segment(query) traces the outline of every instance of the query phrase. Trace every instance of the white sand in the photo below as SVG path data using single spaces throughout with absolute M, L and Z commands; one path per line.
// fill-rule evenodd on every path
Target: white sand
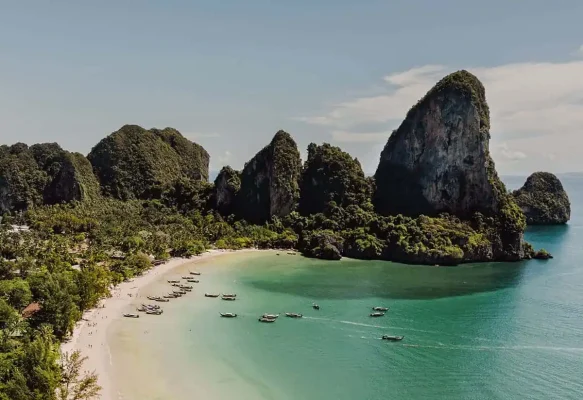
M 84 364 L 84 371 L 95 371 L 99 377 L 99 384 L 102 388 L 101 400 L 117 400 L 112 392 L 113 388 L 110 376 L 112 361 L 109 346 L 107 342 L 107 330 L 113 321 L 122 317 L 138 294 L 141 288 L 155 281 L 165 274 L 182 265 L 196 263 L 214 256 L 232 252 L 219 250 L 212 250 L 201 255 L 190 259 L 180 258 L 174 258 L 166 263 L 153 268 L 141 276 L 136 278 L 131 281 L 122 283 L 113 290 L 110 298 L 104 299 L 98 307 L 84 313 L 82 320 L 78 322 L 70 340 L 62 344 L 61 349 L 63 353 L 70 353 L 76 350 L 81 351 L 82 355 L 88 357 Z M 254 251 L 253 248 L 246 251 Z

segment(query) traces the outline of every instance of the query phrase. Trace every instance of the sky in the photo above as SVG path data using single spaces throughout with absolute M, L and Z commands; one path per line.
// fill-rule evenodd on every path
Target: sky
M 583 1 L 577 0 L 391 0 L 244 0 L 180 0 L 22 1 L 0 1 L 0 144 L 58 142 L 66 149 L 87 154 L 98 141 L 125 124 L 137 124 L 147 128 L 174 127 L 190 139 L 204 146 L 211 155 L 211 171 L 227 164 L 239 169 L 281 129 L 295 137 L 304 159 L 309 142 L 335 144 L 359 159 L 366 173 L 375 173 L 381 151 L 393 129 L 398 127 L 410 107 L 443 76 L 458 69 L 468 69 L 484 83 L 491 112 L 491 152 L 500 174 L 528 174 L 539 169 L 556 173 L 583 171 Z

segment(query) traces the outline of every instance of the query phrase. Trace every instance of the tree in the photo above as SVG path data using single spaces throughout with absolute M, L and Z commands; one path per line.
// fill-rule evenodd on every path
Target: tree
M 82 357 L 78 350 L 70 354 L 66 352 L 62 357 L 61 365 L 62 371 L 62 378 L 61 383 L 57 391 L 58 400 L 87 400 L 96 399 L 100 397 L 101 388 L 98 384 L 97 374 L 94 372 L 83 374 L 81 369 L 83 364 L 87 357 Z

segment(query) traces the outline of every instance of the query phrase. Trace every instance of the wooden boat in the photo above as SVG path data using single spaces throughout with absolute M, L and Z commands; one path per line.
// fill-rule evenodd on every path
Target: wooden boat
M 221 317 L 228 318 L 233 318 L 237 317 L 237 314 L 233 313 L 220 313 Z
M 379 311 L 384 312 L 388 311 L 388 308 L 386 307 L 373 307 L 372 309 L 375 311 Z
M 173 294 L 167 294 L 169 295 L 164 295 L 163 298 L 166 299 L 176 298 L 177 296 Z
M 286 313 L 286 316 L 292 318 L 302 318 L 303 316 L 302 314 L 298 313 Z
M 170 300 L 166 298 L 159 298 L 156 300 L 154 301 L 161 302 L 169 302 Z
M 147 296 L 148 299 L 154 301 L 156 301 L 161 298 L 158 296 Z
M 222 300 L 233 301 L 237 300 L 236 299 L 235 297 L 228 297 L 222 296 Z
M 314 303 L 312 306 L 315 310 L 319 310 L 320 308 L 320 306 L 319 305 Z
M 263 314 L 261 318 L 272 319 L 277 319 L 279 316 L 279 314 Z
M 168 283 L 180 283 L 180 280 L 168 280 Z
M 142 307 L 150 308 L 155 309 L 160 309 L 160 306 L 155 304 L 141 304 Z
M 383 340 L 394 341 L 400 341 L 404 339 L 404 336 L 397 336 L 383 335 L 382 338 Z
M 173 283 L 172 286 L 175 287 L 179 287 L 182 285 L 178 283 Z
M 186 290 L 187 289 L 193 289 L 193 286 L 191 285 L 180 285 L 180 287 L 179 285 L 180 289 Z
M 187 282 L 192 283 L 199 283 L 199 280 L 193 279 L 187 279 Z
M 182 279 L 190 279 L 190 276 L 182 276 Z
M 192 290 L 192 288 L 180 288 L 183 290 L 187 292 L 191 292 Z
M 145 312 L 147 313 L 145 314 L 154 315 L 160 315 L 164 312 L 161 310 L 150 310 Z
M 263 317 L 258 319 L 260 321 L 258 322 L 268 323 L 272 323 L 276 321 L 276 319 L 264 318 Z
M 374 312 L 369 315 L 372 317 L 381 317 L 385 315 L 385 313 L 383 312 Z
M 127 313 L 122 315 L 125 317 L 130 318 L 139 318 L 139 315 L 137 314 Z
M 190 275 L 197 275 L 197 276 L 201 275 L 201 273 L 196 271 L 190 271 L 190 273 L 189 271 Z
M 205 293 L 205 297 L 214 298 L 216 298 L 220 296 L 220 294 L 213 294 Z

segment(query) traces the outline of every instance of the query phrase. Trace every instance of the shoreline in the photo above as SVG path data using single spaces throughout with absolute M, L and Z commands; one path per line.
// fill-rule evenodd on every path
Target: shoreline
M 189 264 L 195 264 L 208 259 L 227 254 L 262 251 L 258 249 L 243 249 L 241 250 L 210 250 L 198 256 L 190 258 L 173 258 L 161 265 L 153 267 L 145 273 L 126 282 L 122 282 L 111 291 L 111 296 L 100 301 L 97 307 L 84 312 L 81 320 L 77 322 L 70 338 L 60 346 L 62 354 L 69 353 L 79 350 L 82 356 L 87 358 L 83 365 L 83 372 L 95 372 L 98 376 L 98 384 L 102 387 L 100 400 L 112 400 L 116 398 L 112 392 L 114 388 L 110 376 L 112 363 L 110 349 L 107 339 L 107 332 L 112 322 L 120 318 L 124 308 L 129 307 L 138 295 L 141 289 L 154 282 L 162 276 L 179 267 Z

